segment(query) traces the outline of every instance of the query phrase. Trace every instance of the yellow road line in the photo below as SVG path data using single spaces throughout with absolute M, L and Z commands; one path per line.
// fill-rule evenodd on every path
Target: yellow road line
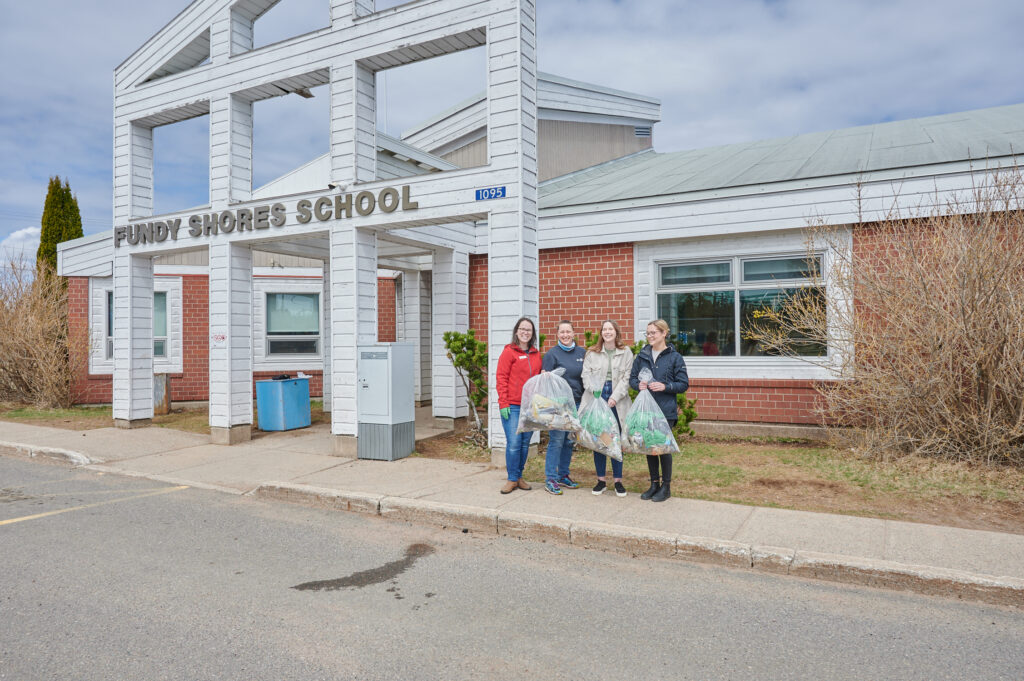
M 155 488 L 146 488 L 135 490 L 116 489 L 111 490 L 75 492 L 53 493 L 41 493 L 33 495 L 33 498 L 44 498 L 67 496 L 74 496 L 97 495 L 123 493 L 127 491 L 144 492 L 166 490 L 166 486 Z
M 177 487 L 164 488 L 158 491 L 105 501 L 64 509 L 0 521 L 0 526 L 8 525 L 24 521 L 43 518 L 64 513 L 92 508 L 119 502 L 164 494 L 166 493 L 188 489 L 188 486 L 179 486 Z

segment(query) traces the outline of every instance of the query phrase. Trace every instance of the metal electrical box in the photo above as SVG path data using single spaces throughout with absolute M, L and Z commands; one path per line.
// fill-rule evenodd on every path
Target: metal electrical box
M 358 458 L 387 461 L 403 458 L 411 454 L 415 445 L 414 343 L 385 343 L 359 347 L 357 383 Z

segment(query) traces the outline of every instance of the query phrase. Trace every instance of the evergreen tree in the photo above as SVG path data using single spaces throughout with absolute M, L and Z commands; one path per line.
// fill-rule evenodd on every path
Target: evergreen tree
M 82 222 L 77 198 L 73 196 L 67 181 L 62 184 L 60 178 L 57 176 L 50 179 L 41 220 L 40 244 L 37 253 L 37 267 L 47 263 L 54 271 L 57 263 L 56 248 L 58 243 L 83 236 Z

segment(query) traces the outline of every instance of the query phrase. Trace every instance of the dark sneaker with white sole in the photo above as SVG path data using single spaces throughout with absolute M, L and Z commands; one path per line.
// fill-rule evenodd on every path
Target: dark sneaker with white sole
M 619 497 L 623 497 L 627 496 L 627 492 L 625 488 L 621 482 L 617 481 L 614 484 L 615 493 Z
M 592 490 L 592 494 L 597 495 L 602 494 L 605 490 L 607 486 L 605 481 L 601 481 L 599 480 Z

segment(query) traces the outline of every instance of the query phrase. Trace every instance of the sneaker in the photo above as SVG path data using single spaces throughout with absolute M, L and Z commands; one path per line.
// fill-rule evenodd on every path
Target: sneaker
M 598 495 L 602 494 L 605 490 L 607 486 L 605 481 L 599 480 L 595 486 L 593 487 L 592 492 L 594 495 Z
M 627 492 L 623 484 L 619 481 L 615 481 L 614 486 L 615 492 L 618 497 L 623 497 L 627 496 Z
M 578 483 L 572 480 L 568 475 L 558 480 L 558 486 L 570 489 L 576 489 L 580 487 Z
M 545 490 L 549 493 L 555 495 L 560 495 L 563 493 L 558 482 L 554 480 L 547 480 L 545 484 Z

